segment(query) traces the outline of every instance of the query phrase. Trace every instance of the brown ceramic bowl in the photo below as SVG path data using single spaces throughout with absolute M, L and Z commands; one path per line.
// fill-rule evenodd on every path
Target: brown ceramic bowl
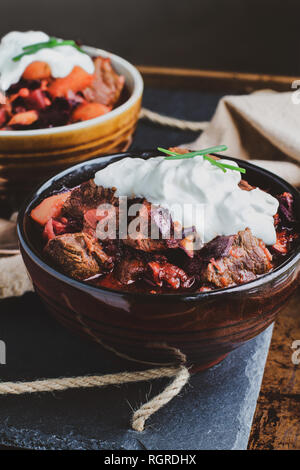
M 131 143 L 132 135 L 136 127 L 141 104 L 143 89 L 143 80 L 137 69 L 127 61 L 120 57 L 102 50 L 90 47 L 85 47 L 86 52 L 93 56 L 110 57 L 114 68 L 118 73 L 125 76 L 125 89 L 123 98 L 125 102 L 107 114 L 87 121 L 53 128 L 21 131 L 0 131 L 0 204 L 2 208 L 9 205 L 12 210 L 17 209 L 24 199 L 38 183 L 72 165 L 102 154 L 125 151 Z
M 23 259 L 37 292 L 51 313 L 64 325 L 125 357 L 149 364 L 160 365 L 186 363 L 200 369 L 207 368 L 219 362 L 231 351 L 261 332 L 273 322 L 277 314 L 284 306 L 299 283 L 300 263 L 299 245 L 282 264 L 273 271 L 243 285 L 209 292 L 185 294 L 160 294 L 156 295 L 115 291 L 105 288 L 94 287 L 67 277 L 46 264 L 41 254 L 41 240 L 29 215 L 31 210 L 44 198 L 66 187 L 71 188 L 92 177 L 96 171 L 110 163 L 124 157 L 133 156 L 130 152 L 94 159 L 89 162 L 77 165 L 61 173 L 44 184 L 36 191 L 20 212 L 18 223 L 18 232 Z M 247 179 L 250 183 L 269 190 L 273 195 L 287 191 L 292 193 L 296 201 L 298 212 L 300 207 L 300 194 L 282 179 L 269 172 L 244 161 L 234 159 L 241 166 L 247 169 Z M 146 158 L 157 155 L 157 152 L 145 152 L 139 156 Z

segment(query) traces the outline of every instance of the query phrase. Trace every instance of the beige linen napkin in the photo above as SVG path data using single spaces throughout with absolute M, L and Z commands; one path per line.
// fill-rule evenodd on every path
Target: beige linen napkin
M 0 298 L 4 298 L 14 296 L 19 296 L 24 294 L 25 292 L 34 290 L 28 275 L 20 254 L 8 257 L 0 258 Z
M 26 291 L 33 290 L 32 284 L 27 274 L 21 255 L 19 254 L 16 230 L 16 214 L 13 214 L 10 220 L 6 220 L 0 219 L 0 298 L 15 296 L 19 296 L 26 292 Z
M 192 149 L 198 149 L 220 144 L 226 144 L 229 150 L 223 154 L 243 159 L 251 159 L 252 162 L 277 174 L 296 186 L 300 185 L 300 104 L 293 103 L 294 93 L 290 92 L 279 93 L 268 90 L 263 90 L 250 95 L 234 96 L 227 96 L 221 99 L 214 115 L 207 128 L 196 141 L 188 146 Z

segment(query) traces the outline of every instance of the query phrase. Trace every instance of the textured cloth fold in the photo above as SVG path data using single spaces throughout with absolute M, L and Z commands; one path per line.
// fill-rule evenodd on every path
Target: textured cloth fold
M 11 216 L 10 220 L 0 219 L 0 255 L 13 254 L 17 254 L 19 250 L 18 249 L 18 242 L 16 228 L 16 223 L 17 213 L 15 213 Z
M 230 156 L 248 160 L 277 174 L 296 186 L 300 186 L 300 104 L 296 104 L 293 100 L 293 92 L 278 93 L 268 90 L 263 90 L 250 95 L 226 96 L 220 100 L 214 115 L 209 125 L 196 141 L 188 146 L 192 149 L 206 148 L 215 145 L 224 144 L 228 147 L 228 151 L 223 153 Z
M 15 296 L 22 296 L 25 292 L 34 290 L 28 275 L 24 264 L 20 254 L 8 257 L 0 258 L 0 298 L 3 298 Z
M 14 213 L 9 220 L 0 219 L 0 298 L 23 295 L 25 292 L 33 290 L 33 287 L 28 275 L 18 248 L 18 242 L 16 228 L 17 213 Z

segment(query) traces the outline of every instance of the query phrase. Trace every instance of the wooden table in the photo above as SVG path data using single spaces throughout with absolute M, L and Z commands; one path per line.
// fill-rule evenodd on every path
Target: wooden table
M 300 293 L 299 288 L 297 293 L 293 297 L 289 305 L 279 316 L 276 322 L 265 370 L 261 389 L 253 422 L 248 448 L 252 450 L 257 449 L 264 450 L 269 449 L 284 450 L 291 449 L 300 450 L 300 365 L 293 364 L 292 359 L 293 349 L 291 348 L 293 341 L 300 340 Z M 300 352 L 297 357 L 300 361 Z

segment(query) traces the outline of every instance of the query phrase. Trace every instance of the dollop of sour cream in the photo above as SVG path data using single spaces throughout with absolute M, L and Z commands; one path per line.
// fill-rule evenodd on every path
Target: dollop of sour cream
M 95 184 L 106 188 L 113 187 L 117 188 L 116 196 L 139 197 L 145 198 L 153 204 L 169 209 L 173 220 L 179 222 L 185 227 L 194 226 L 205 244 L 218 235 L 232 235 L 248 227 L 256 237 L 261 239 L 268 245 L 273 245 L 276 241 L 276 234 L 273 217 L 276 213 L 278 208 L 278 200 L 268 193 L 257 188 L 250 191 L 242 190 L 238 185 L 241 179 L 240 172 L 232 170 L 223 171 L 200 156 L 188 159 L 168 160 L 163 157 L 156 157 L 145 160 L 138 158 L 125 158 L 109 165 L 95 174 Z M 238 166 L 234 161 L 220 160 L 220 162 Z
M 23 53 L 23 47 L 43 42 L 47 42 L 50 38 L 46 33 L 39 31 L 18 32 L 14 31 L 4 36 L 0 43 L 0 90 L 4 91 L 8 90 L 11 85 L 18 82 L 21 78 L 27 66 L 34 61 L 42 61 L 48 63 L 51 69 L 52 76 L 55 78 L 64 77 L 68 75 L 76 65 L 82 67 L 88 74 L 94 74 L 94 65 L 90 56 L 69 45 L 50 48 L 44 48 L 33 54 L 23 56 L 19 61 L 12 61 L 13 57 L 17 56 Z

